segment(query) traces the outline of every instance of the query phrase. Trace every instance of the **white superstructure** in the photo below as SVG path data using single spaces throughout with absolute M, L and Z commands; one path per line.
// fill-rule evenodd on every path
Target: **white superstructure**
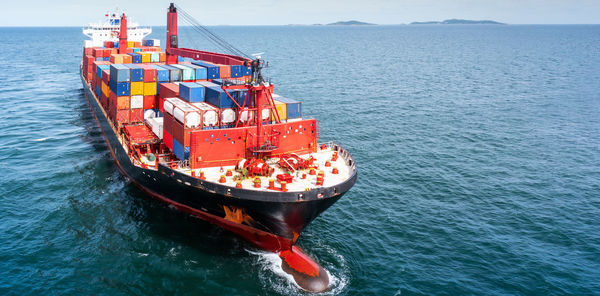
M 85 27 L 83 29 L 83 34 L 89 37 L 92 40 L 86 40 L 86 47 L 101 47 L 104 45 L 104 41 L 111 41 L 118 42 L 120 24 L 120 20 L 122 13 L 118 12 L 104 14 L 106 18 L 104 22 L 90 23 Z M 127 20 L 127 37 L 128 41 L 133 41 L 140 42 L 148 35 L 152 33 L 152 29 L 148 27 L 147 28 L 137 27 L 140 25 L 129 18 Z

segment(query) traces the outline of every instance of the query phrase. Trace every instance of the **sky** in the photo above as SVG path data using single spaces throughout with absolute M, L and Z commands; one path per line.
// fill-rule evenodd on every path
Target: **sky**
M 203 25 L 273 25 L 329 23 L 344 20 L 356 20 L 379 24 L 401 24 L 416 21 L 442 20 L 454 18 L 478 20 L 493 20 L 511 24 L 600 24 L 600 0 L 413 0 L 299 0 L 295 1 L 275 0 L 227 0 L 223 1 L 207 0 L 180 0 L 175 3 L 192 15 Z M 5 12 L 0 20 L 0 26 L 80 26 L 103 20 L 104 13 L 117 7 L 124 11 L 142 25 L 153 26 L 164 26 L 166 22 L 166 9 L 171 1 L 153 0 L 131 0 L 125 1 L 103 0 L 98 1 L 80 0 L 48 1 L 50 0 L 13 1 L 3 0 L 2 7 Z

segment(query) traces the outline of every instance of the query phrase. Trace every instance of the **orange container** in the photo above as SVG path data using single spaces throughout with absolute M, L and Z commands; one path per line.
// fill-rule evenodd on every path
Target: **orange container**
M 123 56 L 123 63 L 128 64 L 132 63 L 132 56 L 125 54 L 121 55 Z
M 128 110 L 130 107 L 130 97 L 128 96 L 118 96 L 120 97 L 116 97 L 117 105 L 116 105 L 118 110 Z
M 124 64 L 122 55 L 118 54 L 111 54 L 109 59 L 111 63 L 116 64 Z
M 166 53 L 164 52 L 159 52 L 159 62 L 166 62 Z
M 220 70 L 219 74 L 220 78 L 230 78 L 231 76 L 231 67 L 228 65 L 221 65 L 220 64 L 219 69 L 220 67 L 219 72 Z

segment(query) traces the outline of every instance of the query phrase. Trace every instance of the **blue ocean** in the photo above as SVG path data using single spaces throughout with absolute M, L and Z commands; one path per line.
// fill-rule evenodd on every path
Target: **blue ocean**
M 352 190 L 316 220 L 301 235 L 298 244 L 329 271 L 333 285 L 326 295 L 600 295 L 600 26 L 594 25 L 408 25 L 400 26 L 227 26 L 210 28 L 246 53 L 260 53 L 270 64 L 265 71 L 279 94 L 302 101 L 303 116 L 320 119 L 321 141 L 335 140 L 351 151 L 359 166 L 359 180 Z M 85 99 L 79 73 L 84 36 L 79 28 L 0 28 L 0 267 L 0 295 L 308 295 L 287 278 L 278 265 L 278 256 L 262 251 L 222 229 L 176 211 L 148 197 L 119 174 Z M 180 46 L 219 50 L 188 28 L 180 28 Z M 150 37 L 165 40 L 165 27 L 156 27 Z

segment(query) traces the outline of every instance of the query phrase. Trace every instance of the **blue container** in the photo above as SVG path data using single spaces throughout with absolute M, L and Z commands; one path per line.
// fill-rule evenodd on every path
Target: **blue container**
M 236 98 L 236 100 L 241 107 L 243 105 L 247 95 L 248 91 L 246 90 L 236 90 L 234 98 Z M 252 102 L 253 104 L 252 99 L 251 101 L 249 97 L 248 100 L 246 102 L 246 107 L 252 107 L 249 105 L 253 105 Z
M 121 64 L 113 64 L 111 65 L 110 66 L 110 79 L 115 81 L 116 82 L 130 82 L 130 69 L 127 67 Z
M 103 57 L 96 57 L 95 60 L 98 61 L 103 61 Z
M 130 80 L 133 82 L 137 82 L 144 81 L 144 69 L 141 67 L 137 65 L 131 64 L 124 64 L 124 66 L 128 67 L 130 70 Z
M 141 52 L 141 49 L 139 48 L 133 48 L 133 51 L 134 53 Z M 141 61 L 140 62 L 141 64 Z
M 291 99 L 284 97 L 275 97 L 276 100 L 281 102 L 286 103 L 287 113 L 287 118 L 290 119 L 300 118 L 302 116 L 301 107 L 301 102 Z
M 136 64 L 141 63 L 142 63 L 142 57 L 141 55 L 134 52 L 135 53 L 128 53 L 128 55 L 132 56 L 132 63 Z
M 235 104 L 229 97 L 225 91 L 219 87 L 208 87 L 204 90 L 206 91 L 205 96 L 206 102 L 218 108 L 234 108 Z M 235 99 L 235 90 L 228 90 L 227 92 Z
M 242 67 L 244 66 L 238 65 L 232 65 L 231 68 L 231 77 L 233 78 L 242 77 Z
M 97 85 L 96 88 L 96 96 L 100 97 L 101 92 L 101 88 L 100 85 Z
M 189 147 L 185 147 L 174 138 L 173 139 L 173 153 L 181 160 L 185 160 L 189 159 Z
M 154 40 L 150 39 L 151 40 L 143 40 L 142 42 L 143 46 L 154 46 Z
M 219 66 L 209 63 L 202 61 L 192 61 L 192 64 L 199 66 L 205 67 L 207 70 L 207 79 L 216 79 L 220 78 L 219 72 L 220 74 Z
M 169 81 L 172 82 L 181 81 L 182 79 L 182 70 L 178 68 L 172 66 L 166 65 L 162 65 L 160 66 L 168 70 L 169 70 Z
M 252 74 L 251 67 L 241 66 L 242 77 L 243 76 L 248 76 Z
M 195 69 L 195 79 L 198 80 L 203 80 L 208 79 L 207 76 L 207 69 L 204 67 L 196 65 L 190 64 L 186 64 L 186 66 L 191 68 Z
M 97 69 L 97 73 L 96 73 L 99 78 L 102 79 L 103 70 L 108 70 L 110 69 L 110 65 L 98 65 Z
M 110 80 L 109 86 L 111 91 L 117 95 L 118 96 L 130 96 L 130 83 L 128 82 L 117 82 L 113 80 Z
M 199 102 L 205 102 L 205 87 L 199 84 L 191 82 L 185 82 L 179 84 L 179 96 L 183 99 L 188 102 L 194 103 Z
M 157 71 L 157 82 L 169 82 L 169 76 L 170 78 L 169 70 L 157 65 L 153 65 L 153 66 Z M 158 83 L 157 84 L 158 86 Z
M 103 57 L 103 61 L 110 61 L 110 57 Z

